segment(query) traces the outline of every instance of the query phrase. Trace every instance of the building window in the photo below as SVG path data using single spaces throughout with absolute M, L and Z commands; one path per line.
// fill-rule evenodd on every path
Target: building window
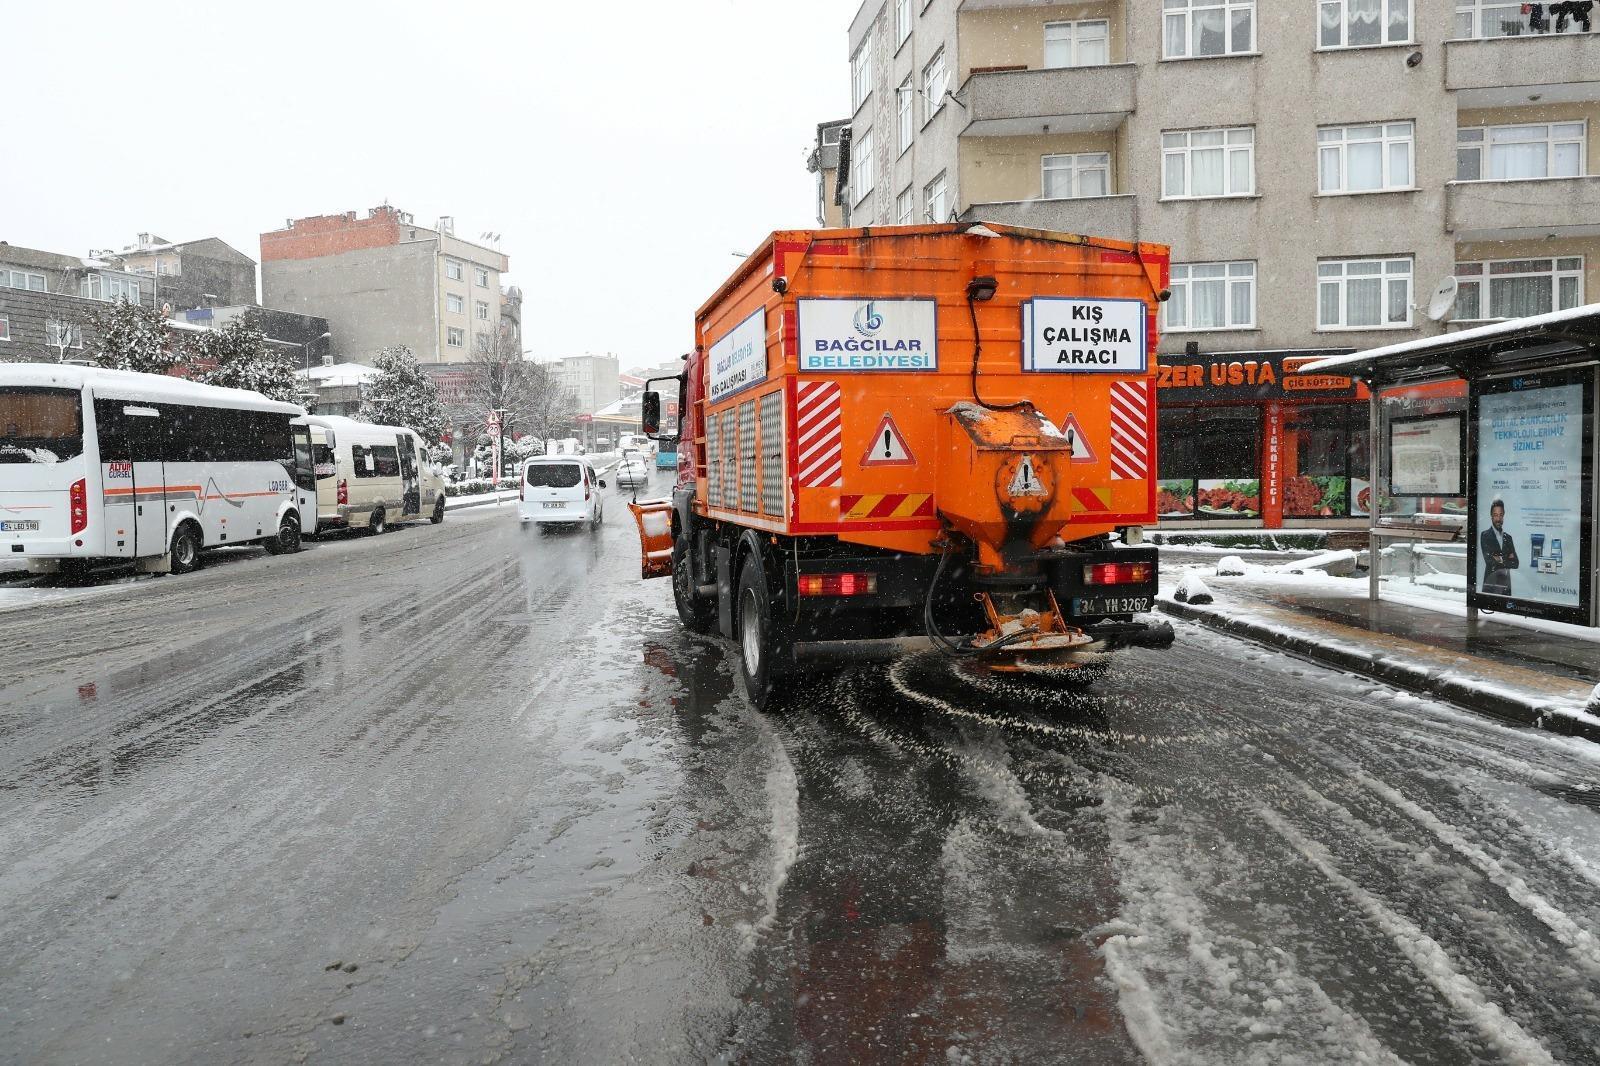
M 875 153 L 873 131 L 869 129 L 861 134 L 853 143 L 852 173 L 850 179 L 855 202 L 859 203 L 874 187 Z
M 100 301 L 105 299 L 104 293 L 103 278 L 97 274 L 89 274 L 80 279 L 80 297 L 93 300 Z
M 9 328 L 9 319 L 5 317 L 0 317 L 0 341 L 9 341 L 11 338 Z
M 51 347 L 62 348 L 82 349 L 84 345 L 82 330 L 62 320 L 48 319 L 46 325 L 47 342 Z
M 1253 52 L 1254 0 L 1164 0 L 1165 18 L 1164 57 L 1170 59 L 1212 57 Z
M 903 44 L 911 34 L 913 13 L 911 0 L 895 0 L 896 49 Z
M 1105 19 L 1092 21 L 1050 22 L 1044 25 L 1044 64 L 1046 68 L 1066 68 L 1105 65 L 1109 63 L 1108 23 Z
M 1218 263 L 1175 264 L 1171 267 L 1170 284 L 1171 296 L 1165 305 L 1164 328 L 1169 331 L 1251 329 L 1255 327 L 1256 263 L 1248 261 Z
M 909 76 L 896 92 L 897 120 L 897 152 L 903 152 L 910 147 L 913 137 L 914 91 L 911 78 Z
M 490 338 L 488 334 L 481 332 L 476 332 L 474 336 L 477 352 L 484 355 L 490 351 Z
M 1319 48 L 1361 47 L 1410 42 L 1411 28 L 1411 0 L 1320 0 Z
M 456 327 L 449 327 L 447 330 L 447 345 L 451 347 L 460 348 L 464 347 L 465 332 L 464 329 Z
M 479 267 L 475 269 L 475 280 L 478 287 L 489 287 L 489 270 Z
M 1465 321 L 1526 317 L 1581 306 L 1584 300 L 1583 281 L 1584 260 L 1581 256 L 1552 259 L 1508 260 L 1456 263 L 1456 275 L 1459 286 L 1453 321 Z
M 1058 199 L 1108 196 L 1110 189 L 1110 157 L 1108 153 L 1050 154 L 1042 157 L 1042 196 L 1046 199 Z
M 451 293 L 447 295 L 447 310 L 451 313 L 459 314 L 464 313 L 464 298 L 460 295 Z
M 1462 128 L 1458 130 L 1457 181 L 1498 180 L 1521 180 L 1551 177 L 1574 177 L 1583 175 L 1586 152 L 1586 122 Z
M 488 302 L 484 301 L 475 301 L 475 311 L 477 319 L 481 321 L 487 321 L 489 318 L 490 306 Z
M 910 225 L 914 223 L 915 199 L 914 187 L 909 185 L 896 197 L 896 225 Z
M 926 101 L 926 116 L 924 124 L 934 116 L 943 106 L 949 83 L 949 73 L 946 65 L 944 49 L 942 47 L 923 69 L 922 80 L 923 90 Z
M 126 299 L 129 304 L 139 305 L 141 301 L 141 288 L 137 279 L 116 277 L 110 277 L 106 279 L 107 285 L 107 299 L 113 301 L 120 297 Z
M 820 139 L 822 146 L 834 146 L 840 143 L 843 126 L 833 126 L 822 129 Z
M 1245 196 L 1253 194 L 1254 148 L 1253 127 L 1163 133 L 1163 199 Z
M 928 221 L 942 223 L 950 220 L 950 208 L 946 172 L 940 172 L 924 189 L 925 214 Z
M 872 88 L 872 67 L 871 38 L 870 31 L 867 39 L 863 42 L 851 60 L 852 78 L 852 111 L 858 111 L 869 95 Z
M 1412 324 L 1412 258 L 1320 261 L 1318 265 L 1318 329 L 1329 330 L 1406 328 Z
M 0 268 L 0 284 L 5 284 L 12 288 L 34 291 L 46 291 L 46 280 L 44 274 L 15 269 Z
M 448 278 L 452 281 L 459 281 L 466 276 L 461 265 L 461 260 L 457 259 L 446 259 L 444 262 L 444 276 Z
M 1414 124 L 1410 121 L 1369 126 L 1323 127 L 1318 130 L 1319 158 L 1319 191 L 1324 194 L 1353 193 L 1413 188 Z
M 1534 4 L 1501 0 L 1456 0 L 1456 17 L 1455 34 L 1457 38 L 1490 38 L 1537 33 L 1541 34 L 1579 32 L 1589 33 L 1593 24 L 1587 7 L 1582 8 L 1583 20 L 1556 10 L 1557 3 Z

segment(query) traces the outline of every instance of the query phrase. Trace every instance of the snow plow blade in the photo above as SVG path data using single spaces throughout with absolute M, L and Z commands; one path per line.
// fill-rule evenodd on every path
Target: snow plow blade
M 672 502 L 664 500 L 629 503 L 629 507 L 638 525 L 641 543 L 641 577 L 645 579 L 670 575 L 672 571 L 672 534 L 671 530 Z

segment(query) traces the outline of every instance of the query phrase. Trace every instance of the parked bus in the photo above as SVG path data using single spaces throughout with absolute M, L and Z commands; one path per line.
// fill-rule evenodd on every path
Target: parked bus
M 187 572 L 199 565 L 202 548 L 257 542 L 275 553 L 298 551 L 302 533 L 315 529 L 314 479 L 309 432 L 291 423 L 303 410 L 249 391 L 212 387 L 173 377 L 63 365 L 0 363 L 0 553 L 25 559 L 35 573 L 81 568 L 100 560 L 132 560 L 145 572 Z
M 679 439 L 675 434 L 663 433 L 657 440 L 658 447 L 655 458 L 655 464 L 658 469 L 676 470 L 678 466 L 678 453 Z
M 415 521 L 425 518 L 436 524 L 443 521 L 446 497 L 443 476 L 426 460 L 426 446 L 419 436 L 409 428 L 371 424 L 344 417 L 312 415 L 296 421 L 309 428 L 315 467 L 318 529 L 351 528 L 378 534 L 394 523 Z

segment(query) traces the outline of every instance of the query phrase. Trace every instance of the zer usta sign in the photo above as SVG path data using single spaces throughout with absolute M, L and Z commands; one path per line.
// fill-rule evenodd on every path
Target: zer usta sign
M 1147 365 L 1146 303 L 1136 299 L 1093 299 L 1036 297 L 1023 304 L 1023 370 L 1030 372 L 1098 373 L 1145 373 Z

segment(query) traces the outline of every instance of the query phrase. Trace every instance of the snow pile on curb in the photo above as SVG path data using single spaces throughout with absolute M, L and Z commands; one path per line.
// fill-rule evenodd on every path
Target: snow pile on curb
M 1214 567 L 1216 576 L 1244 576 L 1248 571 L 1248 566 L 1241 557 L 1234 555 L 1229 555 L 1218 561 Z
M 1273 569 L 1277 572 L 1288 574 L 1299 574 L 1309 570 L 1320 570 L 1335 576 L 1349 576 L 1354 574 L 1357 568 L 1357 554 L 1352 550 L 1347 549 L 1326 552 L 1303 559 L 1278 565 Z
M 1174 599 L 1181 603 L 1206 604 L 1213 602 L 1213 595 L 1198 574 L 1192 571 L 1185 574 L 1178 585 L 1174 593 Z

